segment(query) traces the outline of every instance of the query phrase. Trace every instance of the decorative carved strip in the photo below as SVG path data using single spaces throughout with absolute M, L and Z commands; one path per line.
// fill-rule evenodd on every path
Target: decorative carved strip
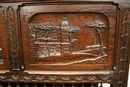
M 49 75 L 40 74 L 42 75 L 34 74 L 22 74 L 18 73 L 20 74 L 14 73 L 16 74 L 1 74 L 0 76 L 0 80 L 3 81 L 16 81 L 31 82 L 89 82 L 87 83 L 94 82 L 96 83 L 101 82 L 105 82 L 112 83 L 113 80 L 110 74 L 106 74 L 102 75 L 98 74 L 90 75 L 89 74 L 85 75 L 53 75 L 47 74 Z
M 16 18 L 15 11 L 10 5 L 7 9 L 6 13 L 7 17 L 7 21 L 8 35 L 9 48 L 10 62 L 10 70 L 21 70 L 21 68 L 23 68 L 21 64 L 20 53 L 19 41 L 17 40 L 19 40 L 18 37 L 17 33 L 18 29 L 17 31 L 17 25 L 16 21 L 17 19 Z
M 118 66 L 118 81 L 117 85 L 118 83 L 117 87 L 125 87 L 126 81 L 124 80 L 128 78 L 126 78 L 127 76 L 127 69 L 129 58 L 128 60 L 129 56 L 129 43 L 130 39 L 129 41 L 130 37 L 130 8 L 124 8 L 122 12 L 122 21 L 121 25 L 120 40 L 120 46 L 119 51 Z

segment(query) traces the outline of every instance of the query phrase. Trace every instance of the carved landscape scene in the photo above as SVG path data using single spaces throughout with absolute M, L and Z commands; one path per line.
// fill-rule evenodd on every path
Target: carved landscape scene
M 58 13 L 60 14 L 57 13 L 53 14 L 37 14 L 30 18 L 28 25 L 29 37 L 30 37 L 29 41 L 30 55 L 30 59 L 32 64 L 36 64 L 55 65 L 66 65 L 85 64 L 103 64 L 107 63 L 107 57 L 108 57 L 107 53 L 108 49 L 107 50 L 108 44 L 108 26 L 109 24 L 107 19 L 103 14 L 97 13 Z

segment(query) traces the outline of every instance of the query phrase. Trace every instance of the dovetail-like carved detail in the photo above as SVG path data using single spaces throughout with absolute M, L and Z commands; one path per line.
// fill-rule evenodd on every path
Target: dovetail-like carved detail
M 100 78 L 103 80 L 107 80 L 111 77 L 103 75 L 102 75 Z
M 89 82 L 87 83 L 94 82 L 98 82 L 96 83 L 101 82 L 110 82 L 110 84 L 113 80 L 111 76 L 109 75 L 111 74 L 106 75 L 108 74 L 104 75 L 100 75 L 98 74 L 92 75 L 86 74 L 88 75 L 48 75 L 50 74 L 46 75 L 42 74 L 43 75 L 31 74 L 1 74 L 0 76 L 0 80 L 3 81 L 18 81 L 16 80 L 20 81 L 29 82 L 27 81 L 40 82 L 72 82 L 70 81 L 75 82 Z
M 26 80 L 31 80 L 32 78 L 32 76 L 30 75 L 25 75 L 24 78 Z
M 62 76 L 62 79 L 66 81 L 72 80 L 71 79 L 71 77 L 69 76 Z
M 120 38 L 120 47 L 119 51 L 118 66 L 118 80 L 117 85 L 118 83 L 117 87 L 125 87 L 126 82 L 125 79 L 127 79 L 127 71 L 126 73 L 129 59 L 129 48 L 130 44 L 129 46 L 130 38 L 130 8 L 124 8 L 122 11 L 122 16 L 123 14 L 122 19 L 121 27 Z
M 49 76 L 49 79 L 53 81 L 56 81 L 57 80 L 57 76 Z
M 12 75 L 12 79 L 17 80 L 19 80 L 19 75 Z
M 7 22 L 8 34 L 9 48 L 10 62 L 10 70 L 19 70 L 23 69 L 23 66 L 21 64 L 20 53 L 19 40 L 18 42 L 19 38 L 18 40 L 17 30 L 18 31 L 16 26 L 17 26 L 16 20 L 18 20 L 16 18 L 15 11 L 10 5 L 7 9 L 6 13 L 7 15 Z
M 97 76 L 94 75 L 90 76 L 92 75 L 88 76 L 88 80 L 92 81 L 97 79 Z
M 47 65 L 64 65 L 83 64 L 103 64 L 107 63 L 106 57 L 108 56 L 106 52 L 107 51 L 107 47 L 103 46 L 102 40 L 101 38 L 100 29 L 105 28 L 107 28 L 104 23 L 100 22 L 95 22 L 87 24 L 84 25 L 87 27 L 94 28 L 97 32 L 99 43 L 85 46 L 85 47 L 79 50 L 73 50 L 73 44 L 74 46 L 77 42 L 78 44 L 79 39 L 83 39 L 81 38 L 76 39 L 72 36 L 75 34 L 76 36 L 76 33 L 80 33 L 82 29 L 81 29 L 76 26 L 72 26 L 69 24 L 71 24 L 67 19 L 65 16 L 61 22 L 60 26 L 55 25 L 53 22 L 41 23 L 30 23 L 28 24 L 30 33 L 30 53 L 33 53 L 29 56 L 33 57 L 31 58 L 35 57 L 35 62 L 31 63 L 34 64 L 38 58 L 42 64 Z M 66 59 L 69 58 L 71 59 Z M 96 36 L 95 38 L 97 38 Z
M 3 80 L 4 80 L 8 77 L 5 75 L 0 75 L 0 79 Z
M 84 76 L 76 76 L 75 79 L 80 81 L 84 79 Z
M 36 76 L 36 79 L 40 81 L 40 80 L 44 80 L 44 76 L 40 75 Z

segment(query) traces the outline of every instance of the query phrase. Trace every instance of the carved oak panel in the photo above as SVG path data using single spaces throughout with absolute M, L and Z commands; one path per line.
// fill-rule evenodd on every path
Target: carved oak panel
M 71 83 L 73 87 L 75 83 L 82 83 L 80 84 L 89 83 L 109 83 L 113 85 L 113 87 L 126 87 L 128 71 L 130 56 L 129 52 L 130 48 L 129 43 L 130 45 L 130 5 L 128 0 L 126 3 L 120 3 L 120 1 L 126 2 L 125 0 L 112 0 L 108 1 L 104 0 L 70 0 L 50 0 L 37 0 L 31 1 L 25 0 L 6 0 L 5 4 L 3 0 L 0 3 L 0 87 L 2 82 L 9 82 L 17 82 L 17 87 L 19 82 L 30 82 L 37 83 L 35 82 L 46 83 Z M 11 1 L 18 1 L 18 3 L 14 3 Z M 102 87 L 102 84 L 99 86 Z M 10 84 L 8 83 L 8 87 Z M 24 1 L 26 2 L 20 2 Z
M 51 66 L 52 70 L 77 70 L 81 66 L 86 66 L 81 68 L 81 70 L 85 70 L 85 69 L 92 70 L 96 68 L 99 70 L 105 69 L 108 70 L 112 70 L 113 68 L 114 48 L 115 38 L 116 12 L 116 6 L 110 4 L 106 6 L 103 6 L 105 8 L 101 8 L 102 6 L 98 6 L 91 4 L 93 5 L 76 5 L 72 6 L 68 5 L 49 5 L 43 6 L 45 5 L 39 6 L 21 6 L 20 8 L 20 12 L 22 32 L 22 39 L 23 49 L 24 55 L 25 65 L 27 69 L 31 69 L 31 67 L 39 69 L 43 69 L 48 70 Z M 92 9 L 93 7 L 94 6 L 99 7 L 95 9 Z M 112 12 L 108 14 L 108 11 L 111 9 Z M 39 65 L 44 67 L 38 67 Z M 93 67 L 90 69 L 89 66 Z
M 106 26 L 108 23 L 107 19 L 102 15 L 100 14 L 95 14 L 87 13 L 79 14 L 73 13 L 71 14 L 46 14 L 42 14 L 34 15 L 33 19 L 30 19 L 28 26 L 29 26 L 30 36 L 30 41 L 29 39 L 30 45 L 29 44 L 30 50 L 30 60 L 31 64 L 37 64 L 39 63 L 47 65 L 70 65 L 81 64 L 79 65 L 86 64 L 103 64 L 107 63 L 107 52 L 108 30 Z M 92 21 L 92 23 L 86 23 L 89 19 L 87 18 L 93 16 L 96 18 L 102 17 L 102 19 L 98 21 Z M 39 23 L 39 20 L 37 20 L 39 17 L 43 19 L 40 20 L 44 22 L 43 23 Z M 100 21 L 106 22 L 105 24 Z M 52 22 L 48 22 L 49 20 L 51 21 L 52 19 Z M 73 25 L 77 25 L 78 26 L 73 26 Z M 44 19 L 47 18 L 49 19 Z M 54 24 L 53 22 L 54 20 Z M 60 22 L 61 20 L 61 24 Z M 76 22 L 77 20 L 77 24 Z M 90 30 L 89 28 L 90 26 Z

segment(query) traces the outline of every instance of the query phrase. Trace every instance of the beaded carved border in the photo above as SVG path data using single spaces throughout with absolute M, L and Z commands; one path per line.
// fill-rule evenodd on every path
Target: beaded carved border
M 0 81 L 8 81 L 15 82 L 13 81 L 26 82 L 66 82 L 64 83 L 68 82 L 66 83 L 71 82 L 71 83 L 74 82 L 80 82 L 78 83 L 85 82 L 89 82 L 87 83 L 94 82 L 96 83 L 101 82 L 105 82 L 112 83 L 113 80 L 111 75 L 109 74 L 102 74 L 104 75 L 100 74 L 90 74 L 84 75 L 86 74 L 80 75 L 56 75 L 50 74 L 46 75 L 40 74 L 42 75 L 36 74 L 22 74 L 18 73 L 20 74 L 14 73 L 16 74 L 0 74 Z

